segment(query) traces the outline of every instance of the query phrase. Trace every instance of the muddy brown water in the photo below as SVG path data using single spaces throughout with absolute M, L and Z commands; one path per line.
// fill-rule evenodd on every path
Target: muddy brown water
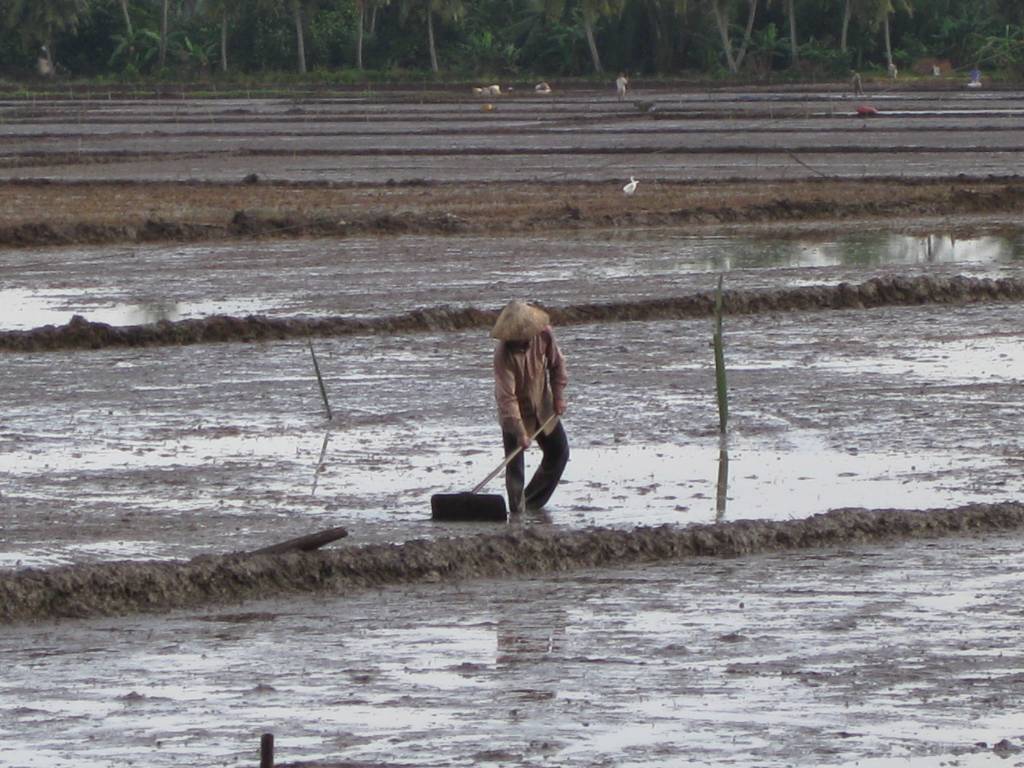
M 426 518 L 430 494 L 472 486 L 497 462 L 485 328 L 364 334 L 315 340 L 337 418 L 325 421 L 305 339 L 2 354 L 3 421 L 0 425 L 0 565 L 5 585 L 34 583 L 35 619 L 1 628 L 0 763 L 11 766 L 253 764 L 261 732 L 277 734 L 279 762 L 379 765 L 828 765 L 1020 765 L 1024 735 L 1019 715 L 1021 529 L 1009 521 L 984 528 L 967 522 L 1022 500 L 1020 303 L 1006 296 L 983 301 L 772 311 L 726 319 L 732 426 L 725 455 L 717 435 L 707 317 L 610 319 L 556 328 L 571 365 L 570 464 L 551 508 L 510 528 L 436 525 Z M 642 189 L 657 194 L 659 179 L 945 178 L 952 194 L 929 218 L 862 221 L 858 238 L 764 240 L 761 229 L 719 239 L 679 226 L 655 233 L 624 218 L 610 231 L 583 217 L 581 229 L 495 239 L 439 229 L 422 236 L 49 248 L 0 253 L 3 330 L 35 327 L 18 316 L 110 312 L 103 322 L 232 314 L 381 317 L 445 304 L 493 309 L 520 294 L 562 307 L 623 300 L 628 304 L 707 291 L 720 270 L 735 291 L 823 290 L 885 278 L 1019 279 L 1019 203 L 1010 185 L 973 192 L 956 178 L 1018 175 L 1019 93 L 880 92 L 872 96 L 893 114 L 871 123 L 845 116 L 853 104 L 837 91 L 680 94 L 657 90 L 654 114 L 590 91 L 544 105 L 526 97 L 501 102 L 491 114 L 465 93 L 355 99 L 4 104 L 0 113 L 21 153 L 2 175 L 38 181 L 273 178 L 283 182 L 528 181 L 564 207 L 557 184 L 571 178 L 615 182 L 640 170 Z M 881 539 L 857 538 L 858 515 L 842 517 L 841 537 L 786 551 L 644 562 L 590 559 L 598 552 L 622 553 L 647 536 L 636 525 L 791 531 L 833 507 L 896 508 Z M 260 583 L 283 585 L 288 568 L 205 579 L 194 603 L 173 589 L 139 615 L 124 600 L 159 574 L 226 565 L 219 553 L 247 550 L 337 524 L 351 535 L 314 560 L 297 561 L 289 597 L 259 602 Z M 415 561 L 379 590 L 356 579 L 338 593 L 315 589 L 348 558 L 372 560 L 362 578 L 396 555 Z M 836 225 L 774 204 L 762 216 L 787 215 L 774 234 Z M 951 523 L 911 536 L 901 518 L 941 509 Z M 544 566 L 513 578 L 495 566 L 517 563 L 508 536 Z M 482 535 L 474 555 L 435 560 L 450 538 L 461 545 Z M 393 151 L 408 130 L 419 131 L 420 156 Z M 359 124 L 379 134 L 384 154 L 367 154 Z M 237 151 L 263 124 L 268 132 L 257 155 Z M 445 578 L 450 563 L 484 565 L 463 579 Z M 552 557 L 540 542 L 558 540 L 574 555 Z M 492 146 L 518 147 L 516 155 L 470 156 Z M 78 613 L 130 614 L 56 621 Z M 153 237 L 185 232 L 172 222 Z

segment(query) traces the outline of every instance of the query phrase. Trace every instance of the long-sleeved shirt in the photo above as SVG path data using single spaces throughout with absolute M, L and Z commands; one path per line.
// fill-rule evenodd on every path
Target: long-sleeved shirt
M 550 326 L 546 327 L 529 341 L 524 349 L 518 350 L 504 342 L 497 343 L 494 356 L 495 393 L 499 421 L 503 431 L 523 436 L 531 436 L 555 412 L 556 404 L 564 404 L 564 394 L 568 381 L 564 357 L 559 349 Z M 558 422 L 554 421 L 545 428 L 545 434 L 549 434 Z

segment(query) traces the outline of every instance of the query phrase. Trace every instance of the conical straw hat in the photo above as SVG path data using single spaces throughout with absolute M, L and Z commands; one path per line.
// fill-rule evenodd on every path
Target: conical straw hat
M 515 300 L 505 306 L 498 318 L 491 333 L 493 338 L 503 341 L 526 341 L 537 335 L 550 321 L 549 315 L 545 311 L 521 301 Z

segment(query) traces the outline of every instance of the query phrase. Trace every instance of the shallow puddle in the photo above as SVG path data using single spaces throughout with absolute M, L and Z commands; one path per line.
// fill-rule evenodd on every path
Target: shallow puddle
M 817 367 L 851 371 L 866 370 L 896 376 L 903 375 L 915 379 L 948 385 L 1005 382 L 1019 382 L 1024 376 L 1024 352 L 1018 335 L 946 341 L 916 340 L 911 348 L 904 342 L 895 340 L 880 356 L 877 352 L 869 357 L 859 358 L 847 354 L 840 358 L 825 352 L 812 364 Z
M 91 321 L 117 326 L 142 325 L 165 321 L 173 321 L 219 315 L 244 315 L 265 313 L 270 303 L 255 300 L 230 300 L 199 302 L 155 301 L 151 303 L 133 303 L 111 302 L 99 296 L 91 297 L 88 292 L 73 289 L 51 290 L 40 292 L 24 289 L 1 289 L 0 297 L 0 329 L 23 330 L 49 325 L 64 325 L 75 315 L 81 315 Z
M 18 504 L 61 506 L 81 522 L 96 525 L 105 508 L 121 518 L 109 540 L 0 541 L 0 567 L 40 567 L 118 559 L 181 559 L 206 551 L 206 536 L 223 552 L 220 530 L 232 528 L 233 549 L 253 549 L 271 543 L 273 526 L 303 524 L 310 530 L 341 524 L 350 528 L 349 544 L 466 534 L 495 529 L 488 523 L 433 523 L 429 518 L 431 495 L 469 490 L 501 461 L 491 431 L 460 430 L 457 438 L 438 428 L 378 427 L 357 437 L 350 432 L 278 435 L 184 436 L 155 443 L 93 449 L 61 448 L 65 440 L 54 434 L 52 444 L 0 453 L 0 467 Z M 702 523 L 748 519 L 781 520 L 808 516 L 845 506 L 913 508 L 948 507 L 975 501 L 1012 500 L 1024 496 L 1024 478 L 985 489 L 967 480 L 992 472 L 991 456 L 948 450 L 837 451 L 815 430 L 787 431 L 782 439 L 733 434 L 725 451 L 715 438 L 704 438 L 687 445 L 647 442 L 623 436 L 601 446 L 581 434 L 558 491 L 544 512 L 530 512 L 519 524 L 577 528 Z M 196 520 L 188 540 L 143 538 L 149 526 L 161 518 L 176 529 L 178 520 Z M 481 491 L 505 496 L 501 475 Z M 529 453 L 527 473 L 534 471 L 540 454 Z M 127 497 L 114 490 L 123 486 L 133 487 Z M 491 446 L 489 450 L 466 450 L 466 446 Z

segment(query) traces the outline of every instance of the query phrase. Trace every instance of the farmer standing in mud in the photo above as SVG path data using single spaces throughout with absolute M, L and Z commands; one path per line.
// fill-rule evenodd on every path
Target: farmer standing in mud
M 565 362 L 553 335 L 548 314 L 540 309 L 521 301 L 511 301 L 500 314 L 490 335 L 497 340 L 494 357 L 495 395 L 506 458 L 519 448 L 529 448 L 534 433 L 543 453 L 542 462 L 524 490 L 525 466 L 522 450 L 506 466 L 506 486 L 510 511 L 513 515 L 542 508 L 550 498 L 559 482 L 569 457 L 568 440 L 560 419 L 549 420 L 553 415 L 561 416 L 566 410 L 565 392 L 567 377 Z

